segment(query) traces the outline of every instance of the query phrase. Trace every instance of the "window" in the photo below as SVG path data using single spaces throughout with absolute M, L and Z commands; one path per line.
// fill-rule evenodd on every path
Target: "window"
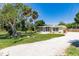
M 53 30 L 54 31 L 58 31 L 59 29 L 54 27 Z
M 46 31 L 50 31 L 50 27 L 46 27 Z

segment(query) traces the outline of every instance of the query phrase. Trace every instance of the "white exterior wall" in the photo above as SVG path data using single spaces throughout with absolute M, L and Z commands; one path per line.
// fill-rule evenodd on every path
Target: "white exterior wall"
M 59 34 L 63 34 L 65 32 L 63 30 L 59 30 L 57 31 L 52 31 L 51 33 Z
M 41 32 L 38 33 L 42 34 L 50 34 L 50 32 L 46 32 L 41 31 Z
M 45 29 L 46 30 L 46 29 L 44 26 L 44 28 L 42 26 L 43 30 L 40 31 L 41 34 L 64 34 L 64 32 L 65 28 L 57 27 L 49 27 L 51 28 L 50 31 L 47 31 L 43 31 L 44 29 L 45 28 Z M 58 28 L 58 31 L 53 31 L 53 28 Z
M 40 31 L 40 34 L 64 34 L 64 31 L 62 30 L 58 30 L 60 31 L 53 31 L 49 32 L 51 31 L 47 31 L 43 32 L 45 31 Z

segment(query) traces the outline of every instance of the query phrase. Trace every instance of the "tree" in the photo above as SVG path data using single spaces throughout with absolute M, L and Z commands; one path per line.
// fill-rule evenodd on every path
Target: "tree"
M 76 28 L 76 23 L 69 23 L 65 25 L 67 28 Z
M 45 24 L 46 23 L 42 20 L 37 20 L 35 23 L 35 24 L 37 31 L 39 31 L 39 27 L 37 26 L 44 26 Z
M 3 6 L 4 7 L 0 9 L 0 22 L 1 20 L 0 25 L 3 25 L 4 29 L 9 33 L 9 35 L 13 37 L 18 36 L 17 29 L 17 27 L 18 29 L 20 25 L 20 28 L 23 28 L 21 29 L 25 31 L 27 29 L 25 28 L 30 28 L 31 26 L 34 27 L 32 25 L 34 21 L 38 18 L 38 12 L 33 10 L 32 11 L 32 7 L 31 9 L 30 7 L 25 5 L 21 3 L 16 3 L 18 4 L 6 4 Z
M 0 19 L 3 23 L 4 27 L 6 30 L 7 32 L 8 30 L 9 35 L 14 36 L 12 37 L 17 36 L 16 32 L 17 34 L 16 29 L 16 18 L 17 14 L 16 10 L 13 6 L 12 4 L 5 4 L 1 10 L 0 15 L 1 13 L 0 18 Z
M 18 14 L 17 20 L 18 22 L 18 26 L 19 24 L 22 29 L 22 31 L 25 31 L 27 27 L 28 29 L 32 26 L 32 22 L 36 22 L 35 21 L 38 17 L 38 12 L 37 11 L 33 11 L 31 7 L 30 9 L 30 7 L 25 5 L 21 3 L 17 3 L 15 6 L 17 10 Z
M 42 20 L 37 20 L 35 23 L 36 26 L 44 26 L 45 24 L 46 23 Z
M 24 4 L 20 3 L 17 3 L 13 6 L 15 6 L 18 16 L 17 17 L 17 30 L 19 27 L 20 30 L 25 31 L 25 20 L 23 15 L 24 9 L 26 6 Z
M 63 22 L 61 22 L 57 25 L 65 25 L 65 23 Z
M 23 15 L 25 18 L 26 23 L 28 20 L 30 22 L 29 25 L 32 25 L 30 24 L 34 22 L 35 23 L 35 21 L 38 17 L 38 12 L 36 11 L 34 11 L 30 8 L 25 7 Z M 34 31 L 36 31 L 35 25 L 34 26 Z
M 78 12 L 75 17 L 74 20 L 76 24 L 76 28 L 78 28 L 79 22 L 79 12 Z

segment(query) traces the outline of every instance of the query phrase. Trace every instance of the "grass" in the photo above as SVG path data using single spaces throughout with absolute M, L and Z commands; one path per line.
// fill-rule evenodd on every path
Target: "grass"
M 79 56 L 79 47 L 76 47 L 71 45 L 67 50 L 66 53 L 67 56 Z
M 0 32 L 0 49 L 11 46 L 20 44 L 31 43 L 39 41 L 47 40 L 53 38 L 63 36 L 63 34 L 38 34 L 36 33 L 31 36 L 32 37 L 27 37 L 27 35 L 24 35 L 18 38 L 10 38 L 5 35 L 8 34 L 4 32 Z

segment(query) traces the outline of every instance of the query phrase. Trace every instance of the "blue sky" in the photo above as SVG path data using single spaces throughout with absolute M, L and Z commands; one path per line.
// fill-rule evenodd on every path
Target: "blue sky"
M 62 21 L 66 23 L 70 23 L 75 21 L 74 20 L 75 15 L 79 10 L 79 4 L 75 3 L 32 3 L 28 4 L 25 4 L 31 7 L 35 10 L 38 11 L 39 15 L 39 18 L 37 19 L 43 19 L 46 23 L 47 24 L 57 24 Z

